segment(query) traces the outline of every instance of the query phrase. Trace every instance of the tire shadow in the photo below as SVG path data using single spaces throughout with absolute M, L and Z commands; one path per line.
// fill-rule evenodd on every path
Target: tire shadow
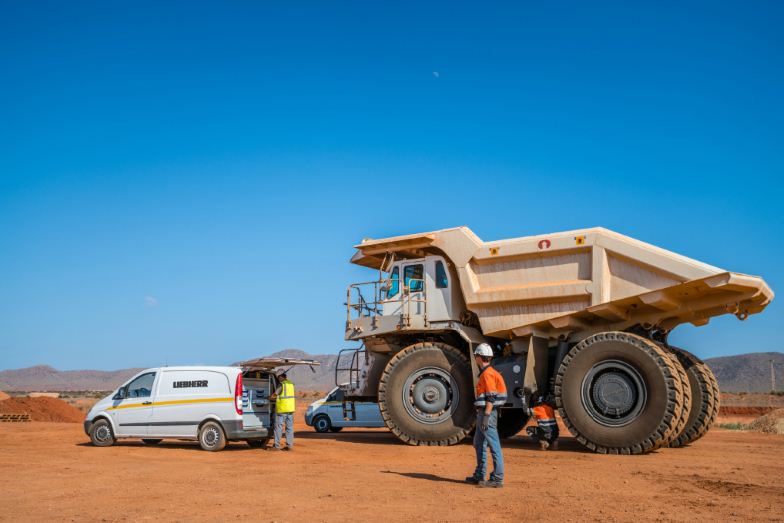
M 406 445 L 388 431 L 353 431 L 349 432 L 329 433 L 305 432 L 295 432 L 295 439 L 299 438 L 307 440 L 332 440 L 358 444 L 387 445 Z

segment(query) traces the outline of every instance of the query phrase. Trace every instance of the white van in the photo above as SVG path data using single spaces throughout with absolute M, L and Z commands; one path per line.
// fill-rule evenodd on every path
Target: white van
M 167 367 L 148 369 L 137 374 L 112 394 L 96 403 L 88 413 L 84 422 L 85 431 L 95 446 L 110 446 L 119 438 L 141 438 L 146 444 L 156 444 L 166 438 L 197 440 L 204 450 L 215 451 L 223 449 L 228 441 L 244 440 L 253 447 L 265 447 L 270 436 L 275 404 L 268 399 L 279 384 L 273 370 L 277 366 L 300 364 L 319 365 L 309 360 L 259 359 L 229 367 Z

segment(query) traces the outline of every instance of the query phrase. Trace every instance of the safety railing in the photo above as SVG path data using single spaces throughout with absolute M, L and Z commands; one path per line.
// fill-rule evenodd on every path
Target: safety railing
M 408 278 L 407 284 L 403 283 L 395 296 L 389 297 L 387 295 L 392 283 L 391 279 L 350 284 L 347 290 L 347 322 L 364 317 L 374 318 L 383 315 L 385 307 L 396 307 L 400 303 L 400 310 L 406 324 L 410 323 L 412 304 L 415 308 L 415 314 L 424 316 L 425 323 L 427 319 L 427 289 L 425 279 Z M 387 308 L 387 315 L 392 315 Z M 421 304 L 421 313 L 419 308 L 417 304 Z

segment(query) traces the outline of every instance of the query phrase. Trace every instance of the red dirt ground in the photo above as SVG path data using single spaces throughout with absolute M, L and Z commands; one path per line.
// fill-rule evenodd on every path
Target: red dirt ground
M 681 449 L 665 449 L 646 456 L 604 456 L 587 452 L 570 437 L 563 438 L 559 452 L 541 452 L 530 441 L 519 436 L 505 443 L 506 484 L 504 489 L 480 489 L 461 482 L 474 466 L 473 447 L 463 444 L 451 447 L 411 447 L 400 443 L 386 430 L 345 430 L 336 434 L 317 434 L 297 416 L 295 452 L 254 450 L 243 443 L 234 443 L 219 453 L 202 452 L 194 443 L 172 441 L 152 448 L 132 439 L 108 448 L 91 447 L 80 425 L 61 423 L 0 424 L 0 493 L 0 520 L 153 521 L 434 521 L 693 521 L 697 520 L 782 521 L 784 516 L 784 436 L 737 431 L 714 430 L 693 446 Z

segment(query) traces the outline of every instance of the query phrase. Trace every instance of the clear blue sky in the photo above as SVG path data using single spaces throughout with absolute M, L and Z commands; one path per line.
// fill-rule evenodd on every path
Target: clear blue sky
M 784 167 L 784 10 L 782 2 L 512 2 L 501 5 L 420 2 L 381 7 L 362 2 L 197 3 L 57 2 L 3 2 L 0 6 L 0 369 L 44 363 L 66 369 L 230 362 L 292 347 L 319 354 L 343 348 L 345 285 L 373 274 L 347 262 L 361 238 L 411 233 L 465 224 L 487 240 L 601 225 L 732 271 L 763 275 L 776 292 L 784 293 L 783 183 Z M 670 338 L 704 357 L 781 349 L 782 298 L 742 324 L 733 317 L 718 318 L 703 328 L 681 327 Z

